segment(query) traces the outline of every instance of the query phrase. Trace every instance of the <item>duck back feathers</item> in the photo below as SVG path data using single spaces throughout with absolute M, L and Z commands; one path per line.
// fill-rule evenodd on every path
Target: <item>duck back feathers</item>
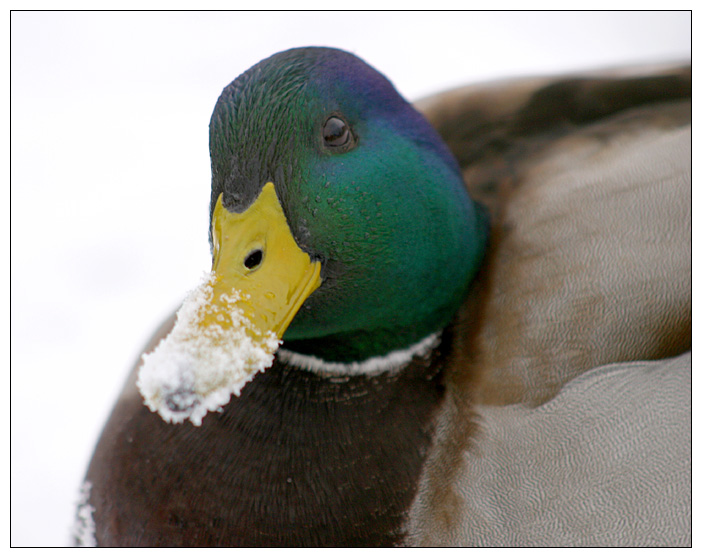
M 457 367 L 464 375 L 481 378 L 470 385 L 472 399 L 486 403 L 542 403 L 555 395 L 564 383 L 583 371 L 612 362 L 666 358 L 691 348 L 691 113 L 689 68 L 669 68 L 654 76 L 610 76 L 546 81 L 526 80 L 455 91 L 418 103 L 461 160 L 468 190 L 491 210 L 491 245 L 472 297 L 464 306 L 458 321 L 465 357 Z M 460 136 L 455 126 L 472 119 L 483 124 L 463 128 Z M 552 100 L 553 113 L 546 110 Z
M 653 78 L 608 77 L 566 82 L 589 86 L 572 97 L 587 105 L 597 105 L 585 92 L 612 89 L 621 95 L 646 83 L 657 83 L 657 94 L 641 103 L 636 91 L 631 91 L 632 104 L 575 123 L 552 117 L 553 126 L 540 125 L 532 135 L 514 122 L 549 91 L 562 91 L 555 81 L 529 80 L 454 91 L 418 104 L 445 137 L 461 162 L 468 190 L 489 208 L 492 219 L 491 243 L 484 266 L 455 322 L 454 352 L 432 451 L 428 456 L 407 526 L 408 544 L 505 546 L 536 545 L 621 546 L 686 545 L 690 542 L 691 354 L 658 362 L 625 362 L 671 357 L 691 349 L 691 114 L 689 69 L 667 69 Z M 453 126 L 472 117 L 483 124 L 459 137 Z

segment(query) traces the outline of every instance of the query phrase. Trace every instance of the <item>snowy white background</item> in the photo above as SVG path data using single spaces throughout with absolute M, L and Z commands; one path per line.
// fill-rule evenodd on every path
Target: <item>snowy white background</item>
M 210 266 L 207 238 L 209 193 L 208 120 L 221 89 L 251 65 L 277 51 L 296 46 L 321 45 L 342 47 L 359 55 L 387 75 L 404 95 L 412 100 L 452 86 L 504 77 L 597 68 L 629 63 L 689 59 L 691 43 L 691 15 L 687 13 L 195 13 L 60 13 L 14 12 L 11 21 L 11 545 L 64 545 L 68 540 L 75 499 L 95 442 L 126 376 L 147 337 Z

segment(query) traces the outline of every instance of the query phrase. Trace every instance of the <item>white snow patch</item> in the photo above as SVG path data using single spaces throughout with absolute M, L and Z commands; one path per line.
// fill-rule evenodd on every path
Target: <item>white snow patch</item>
M 214 275 L 208 274 L 201 286 L 189 293 L 177 315 L 176 323 L 170 334 L 162 340 L 153 352 L 143 356 L 143 364 L 139 372 L 137 385 L 148 407 L 159 414 L 167 422 L 179 423 L 188 418 L 195 426 L 199 426 L 208 411 L 218 411 L 229 402 L 232 394 L 238 397 L 243 386 L 258 373 L 271 365 L 280 342 L 273 332 L 262 334 L 244 315 L 236 303 L 243 295 L 235 291 L 228 295 L 222 295 L 216 309 L 212 304 Z M 226 327 L 216 324 L 202 325 L 202 319 L 214 311 L 220 311 L 216 316 L 217 321 L 225 323 Z
M 416 356 L 425 357 L 439 344 L 439 332 L 430 335 L 407 348 L 394 351 L 380 357 L 373 357 L 364 361 L 348 363 L 338 362 L 331 362 L 315 357 L 293 352 L 282 348 L 278 352 L 279 358 L 289 364 L 317 374 L 323 377 L 338 377 L 363 375 L 372 376 L 387 372 L 398 372 Z
M 95 509 L 89 502 L 90 493 L 92 486 L 89 481 L 85 481 L 81 487 L 79 499 L 76 508 L 76 515 L 73 529 L 74 545 L 80 547 L 97 547 L 95 535 L 95 525 L 93 517 L 93 513 Z

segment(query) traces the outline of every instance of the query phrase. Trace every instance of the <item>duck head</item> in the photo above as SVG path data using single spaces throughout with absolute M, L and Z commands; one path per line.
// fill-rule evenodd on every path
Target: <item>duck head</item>
M 212 169 L 211 236 L 214 272 L 235 288 L 251 295 L 252 311 L 263 327 L 274 330 L 291 349 L 333 361 L 346 362 L 362 360 L 408 346 L 445 326 L 458 308 L 481 261 L 487 237 L 486 219 L 468 196 L 457 163 L 434 129 L 394 88 L 386 78 L 351 53 L 329 48 L 299 48 L 279 53 L 253 66 L 223 90 L 210 122 L 210 148 Z

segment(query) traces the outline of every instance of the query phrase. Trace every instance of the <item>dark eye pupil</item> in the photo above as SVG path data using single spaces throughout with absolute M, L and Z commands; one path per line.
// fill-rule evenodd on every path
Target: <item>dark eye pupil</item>
M 263 257 L 263 253 L 261 249 L 257 249 L 249 253 L 245 259 L 244 264 L 247 269 L 253 269 L 261 263 Z
M 330 117 L 326 122 L 323 129 L 323 134 L 325 143 L 327 146 L 338 147 L 345 145 L 349 141 L 350 133 L 348 125 L 341 119 L 337 117 Z

